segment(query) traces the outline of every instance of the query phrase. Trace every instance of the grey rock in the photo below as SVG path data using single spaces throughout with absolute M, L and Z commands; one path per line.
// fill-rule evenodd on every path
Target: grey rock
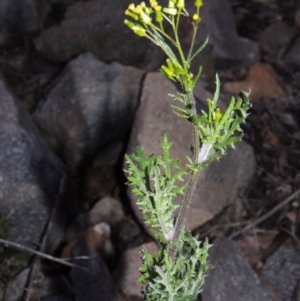
M 145 249 L 153 255 L 157 253 L 158 249 L 157 245 L 153 242 L 151 242 L 135 248 L 129 249 L 124 252 L 121 257 L 119 266 L 116 273 L 117 282 L 117 286 L 118 290 L 124 294 L 129 300 L 140 301 L 144 301 L 142 294 L 141 295 L 142 284 L 136 280 L 141 276 L 139 270 L 141 266 L 142 262 L 141 257 L 141 250 Z
M 209 36 L 209 41 L 208 45 L 212 48 L 212 57 L 214 64 L 217 69 L 223 69 L 240 66 L 248 66 L 258 61 L 259 59 L 258 50 L 258 46 L 255 42 L 248 40 L 248 46 L 250 47 L 245 46 L 245 39 L 240 39 L 237 33 L 236 24 L 229 0 L 208 0 L 210 1 L 205 1 L 200 13 L 202 18 L 196 39 L 196 44 L 200 45 Z M 186 28 L 184 28 L 183 36 L 183 40 L 186 46 L 190 44 L 192 33 L 186 34 Z M 190 13 L 194 11 L 193 1 L 187 3 L 187 8 Z M 184 22 L 189 22 L 188 20 Z
M 145 150 L 146 156 L 155 153 L 162 153 L 158 141 L 160 140 L 163 133 L 167 133 L 169 138 L 173 143 L 171 150 L 171 157 L 180 159 L 181 162 L 186 163 L 186 156 L 190 154 L 189 146 L 192 142 L 192 128 L 189 122 L 178 117 L 172 112 L 171 106 L 175 102 L 166 94 L 177 94 L 176 89 L 172 83 L 166 79 L 159 73 L 149 73 L 145 78 L 140 105 L 135 118 L 127 153 L 131 154 L 136 146 L 142 146 Z M 200 174 L 198 184 L 193 197 L 193 201 L 190 206 L 186 225 L 188 229 L 194 229 L 212 218 L 228 205 L 235 200 L 240 190 L 247 185 L 254 172 L 255 164 L 253 153 L 251 148 L 246 143 L 242 142 L 237 145 L 235 150 L 228 149 L 227 155 L 218 162 L 214 162 Z M 136 199 L 131 193 L 130 197 L 131 205 L 140 221 L 143 225 L 141 214 L 136 204 Z M 175 201 L 179 203 L 182 198 L 180 198 Z
M 1 0 L 0 5 L 0 46 L 3 46 L 10 38 L 27 33 L 42 29 L 44 24 L 45 19 L 47 15 L 49 8 L 48 4 L 46 0 Z
M 2 290 L 0 290 L 0 296 L 2 300 L 8 301 L 12 301 L 21 300 L 28 277 L 29 272 L 29 268 L 27 268 L 22 271 L 10 282 L 8 286 L 5 294 L 5 298 L 4 298 Z
M 290 67 L 299 69 L 300 67 L 300 55 L 299 57 L 300 49 L 300 36 L 298 36 L 293 43 L 291 47 L 286 54 L 283 59 L 283 60 L 285 64 Z
M 101 257 L 92 249 L 84 242 L 78 242 L 74 248 L 72 253 L 74 257 L 78 257 L 85 256 L 90 258 L 89 260 L 85 259 L 74 259 L 73 263 L 85 269 L 85 270 L 76 267 L 72 268 L 70 275 L 75 289 L 76 300 L 81 301 L 113 301 L 115 295 L 112 278 L 107 267 Z
M 132 2 L 139 3 L 139 1 L 121 0 L 116 1 L 104 0 L 91 0 L 93 1 L 79 2 L 69 6 L 64 19 L 59 26 L 54 26 L 42 32 L 40 36 L 35 40 L 36 49 L 45 57 L 50 60 L 62 62 L 67 61 L 80 53 L 90 51 L 100 59 L 107 62 L 116 61 L 125 64 L 139 65 L 144 63 L 148 60 L 151 53 L 148 40 L 137 37 L 123 22 L 125 16 L 124 13 L 128 6 Z
M 105 150 L 121 141 L 131 124 L 137 104 L 143 72 L 135 68 L 123 66 L 117 63 L 106 64 L 97 60 L 95 56 L 90 53 L 81 55 L 69 63 L 56 81 L 47 98 L 34 112 L 34 118 L 50 146 L 67 164 L 74 175 L 83 163 L 92 159 L 98 151 L 105 152 Z
M 292 300 L 293 295 L 297 294 L 299 277 L 300 261 L 300 253 L 291 245 L 282 245 L 273 255 L 268 258 L 260 274 L 260 278 L 262 281 L 266 281 L 272 284 L 279 292 L 282 298 L 282 301 L 288 301 Z
M 277 57 L 281 49 L 289 44 L 295 34 L 295 32 L 287 25 L 283 22 L 282 21 L 278 21 L 274 23 L 273 23 L 258 35 L 258 40 L 265 52 L 267 52 L 270 57 L 274 59 Z
M 209 271 L 203 287 L 202 298 L 203 301 L 223 301 L 227 300 L 234 301 L 273 301 L 264 289 L 256 273 L 252 269 L 236 243 L 231 240 L 224 237 L 220 237 L 215 241 L 209 253 L 209 260 L 213 267 Z
M 261 54 L 259 53 L 261 52 L 259 44 L 256 42 L 245 38 L 239 37 L 239 48 L 242 54 L 241 63 L 242 67 L 247 67 L 251 66 L 260 61 Z
M 46 144 L 25 108 L 10 93 L 5 84 L 3 79 L 0 77 L 0 102 L 1 106 L 0 115 L 0 216 L 6 218 L 9 226 L 9 240 L 28 245 L 32 247 L 38 245 L 53 208 L 57 206 L 57 210 L 52 223 L 52 227 L 48 235 L 47 240 L 48 251 L 55 249 L 63 238 L 65 226 L 69 221 L 71 210 L 66 202 L 67 198 L 63 197 L 62 190 L 66 188 L 63 184 L 68 182 L 65 167 Z
M 110 197 L 105 197 L 97 202 L 92 208 L 91 210 L 85 213 L 80 213 L 75 219 L 72 223 L 67 233 L 67 239 L 69 240 L 74 238 L 78 232 L 87 228 L 92 227 L 100 223 L 107 223 L 112 226 L 113 226 L 120 222 L 124 217 L 124 212 L 122 206 L 120 202 Z

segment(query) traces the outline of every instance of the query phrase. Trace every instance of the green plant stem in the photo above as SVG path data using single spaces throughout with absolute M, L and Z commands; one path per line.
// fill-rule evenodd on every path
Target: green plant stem
M 177 219 L 174 230 L 174 235 L 170 244 L 170 247 L 168 251 L 170 257 L 174 262 L 176 255 L 177 251 L 180 237 L 185 223 L 187 212 L 188 207 L 191 202 L 194 190 L 195 190 L 199 173 L 196 169 L 191 170 L 187 188 L 184 197 L 182 204 L 181 204 Z M 199 134 L 199 130 L 197 126 L 193 125 L 193 165 L 197 166 L 199 159 L 200 149 Z M 195 100 L 192 92 L 188 92 L 186 95 L 192 107 L 193 114 L 197 115 Z
M 191 44 L 189 51 L 188 57 L 187 58 L 187 62 L 190 64 L 192 53 L 193 51 L 196 38 L 197 31 L 198 27 L 197 25 L 192 25 L 194 26 L 193 30 L 193 34 Z
M 193 193 L 196 187 L 198 176 L 198 172 L 194 170 L 191 173 L 188 184 L 184 199 L 180 207 L 180 208 L 175 226 L 174 231 L 174 235 L 170 244 L 170 247 L 168 251 L 169 255 L 174 263 L 174 259 L 175 260 L 177 252 L 179 241 L 185 222 L 187 213 L 187 210 L 191 201 Z

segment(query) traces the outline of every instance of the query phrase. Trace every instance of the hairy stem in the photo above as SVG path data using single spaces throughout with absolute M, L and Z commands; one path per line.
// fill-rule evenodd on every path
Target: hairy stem
M 169 255 L 174 262 L 176 255 L 177 251 L 180 237 L 186 220 L 187 210 L 192 199 L 193 193 L 196 187 L 198 176 L 198 172 L 195 170 L 191 170 L 188 185 L 184 197 L 183 201 L 180 206 L 180 208 L 176 222 L 174 230 L 174 235 L 170 244 L 169 250 L 168 251 Z M 193 124 L 193 151 L 194 149 L 193 157 L 193 163 L 194 165 L 198 164 L 199 156 L 200 152 L 199 131 L 198 127 Z M 186 96 L 192 106 L 193 113 L 196 115 L 197 114 L 196 110 L 196 106 L 195 99 L 192 92 L 188 92 Z

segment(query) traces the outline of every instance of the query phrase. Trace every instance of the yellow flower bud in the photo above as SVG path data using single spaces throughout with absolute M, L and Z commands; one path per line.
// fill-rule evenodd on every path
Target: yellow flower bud
M 124 23 L 131 29 L 136 25 L 134 23 L 126 19 L 125 18 Z
M 150 24 L 151 22 L 151 18 L 146 13 L 142 11 L 140 15 L 140 16 L 142 20 L 145 24 Z
M 185 0 L 178 0 L 176 5 L 178 9 L 179 8 L 184 8 L 185 6 Z
M 161 10 L 157 10 L 159 11 L 156 11 L 156 21 L 160 23 L 161 22 L 163 21 L 163 16 Z
M 135 9 L 134 13 L 135 12 L 137 14 L 141 14 L 142 10 L 143 12 L 143 7 L 140 5 L 138 5 Z
M 175 6 L 175 5 L 174 1 L 170 0 L 169 0 L 168 7 L 170 8 L 174 8 Z
M 137 24 L 135 24 L 132 28 L 132 29 L 136 35 L 137 33 L 137 35 L 142 37 L 146 36 L 146 30 L 141 26 Z
M 138 20 L 138 16 L 134 13 L 128 9 L 125 11 L 125 15 L 127 15 L 131 17 L 136 20 Z
M 161 70 L 168 78 L 173 79 L 174 73 L 174 72 L 169 69 L 165 66 L 163 65 L 161 68 Z
M 177 15 L 178 10 L 175 8 L 163 8 L 163 12 L 164 12 L 171 15 Z
M 195 6 L 197 7 L 201 7 L 203 4 L 203 0 L 195 0 Z
M 128 9 L 134 11 L 135 10 L 135 6 L 134 3 L 131 3 L 128 7 Z
M 150 0 L 150 6 L 155 9 L 156 6 L 158 6 L 158 2 L 155 0 Z
M 192 17 L 196 24 L 197 24 L 201 21 L 201 17 L 197 14 L 194 14 L 193 17 Z
M 215 113 L 214 114 L 214 120 L 217 122 L 219 122 L 223 116 L 223 113 L 219 110 L 221 109 L 217 108 Z

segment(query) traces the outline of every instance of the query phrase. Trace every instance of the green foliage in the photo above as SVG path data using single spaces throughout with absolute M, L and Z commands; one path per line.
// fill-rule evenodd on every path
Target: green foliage
M 183 176 L 187 174 L 185 170 L 180 170 L 179 160 L 174 160 L 170 158 L 170 152 L 171 144 L 168 140 L 166 133 L 161 142 L 161 146 L 163 155 L 159 156 L 152 154 L 149 158 L 145 158 L 144 150 L 137 146 L 135 154 L 125 157 L 128 168 L 126 171 L 128 175 L 128 180 L 132 188 L 132 192 L 137 196 L 137 203 L 139 206 L 146 224 L 150 226 L 153 233 L 159 240 L 164 241 L 169 238 L 172 232 L 173 226 L 174 212 L 179 207 L 171 202 L 180 194 L 183 194 L 186 184 L 178 185 L 179 181 L 183 182 Z
M 182 91 L 176 95 L 169 95 L 179 103 L 173 106 L 174 113 L 179 117 L 185 119 L 190 122 L 194 139 L 191 147 L 192 157 L 187 156 L 188 162 L 185 169 L 181 168 L 178 160 L 170 158 L 170 144 L 165 133 L 162 140 L 161 145 L 163 155 L 159 156 L 154 154 L 146 159 L 143 148 L 138 147 L 133 155 L 126 157 L 128 180 L 137 199 L 137 203 L 142 213 L 144 220 L 160 243 L 159 253 L 154 257 L 144 249 L 140 281 L 144 283 L 143 293 L 146 301 L 190 301 L 195 300 L 203 285 L 206 271 L 210 268 L 207 262 L 208 250 L 210 246 L 207 241 L 201 247 L 194 236 L 184 228 L 188 208 L 196 185 L 199 172 L 213 161 L 224 155 L 227 147 L 232 146 L 242 138 L 241 124 L 245 122 L 250 106 L 249 95 L 243 91 L 237 98 L 232 97 L 228 107 L 223 113 L 217 106 L 220 90 L 220 81 L 216 75 L 216 90 L 212 99 L 207 100 L 208 111 L 197 112 L 193 91 L 201 74 L 202 68 L 195 74 L 191 73 L 190 66 L 192 61 L 208 43 L 207 39 L 198 49 L 194 50 L 194 45 L 200 20 L 200 9 L 203 4 L 202 0 L 195 0 L 195 12 L 192 16 L 185 10 L 185 0 L 168 0 L 168 7 L 163 7 L 155 0 L 150 0 L 150 7 L 143 2 L 138 5 L 130 4 L 125 13 L 133 21 L 125 20 L 125 24 L 136 34 L 149 39 L 163 50 L 167 56 L 166 64 L 161 67 L 161 72 L 169 79 L 181 85 Z M 192 40 L 187 56 L 183 50 L 179 40 L 178 29 L 181 17 L 188 17 L 193 28 Z M 173 203 L 174 199 L 180 194 L 184 194 L 175 223 L 174 214 L 178 206 Z M 189 175 L 188 184 L 179 185 L 185 174 Z M 165 32 L 165 22 L 171 28 L 172 34 Z
M 156 256 L 153 256 L 144 249 L 142 252 L 143 264 L 140 270 L 142 275 L 139 279 L 142 283 L 147 283 L 148 285 L 144 287 L 142 292 L 146 301 L 154 301 L 158 300 L 163 301 L 192 301 L 196 299 L 198 294 L 201 290 L 207 270 L 211 267 L 207 264 L 208 250 L 211 246 L 206 239 L 202 247 L 200 245 L 196 238 L 193 237 L 190 232 L 186 231 L 181 235 L 182 239 L 179 245 L 176 261 L 173 261 L 168 254 L 166 244 L 162 244 Z

